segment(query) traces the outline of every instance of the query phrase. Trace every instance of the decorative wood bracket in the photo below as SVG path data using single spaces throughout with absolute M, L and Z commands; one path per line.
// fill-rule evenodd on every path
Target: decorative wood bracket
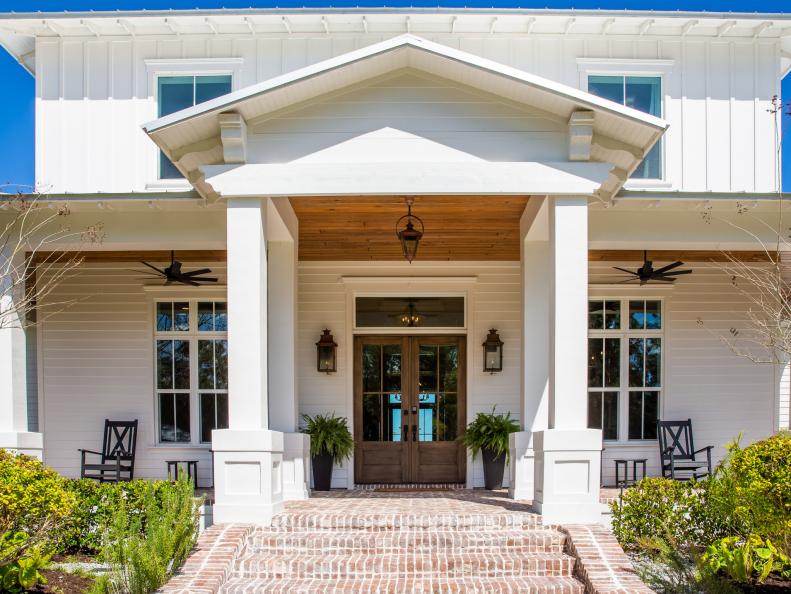
M 246 123 L 241 114 L 235 113 L 220 113 L 218 119 L 221 132 L 221 140 L 223 148 L 223 159 L 226 164 L 237 164 L 246 162 L 246 144 L 247 136 Z
M 589 161 L 591 154 L 591 146 L 593 135 L 594 111 L 576 111 L 571 114 L 569 122 L 569 160 L 574 161 Z

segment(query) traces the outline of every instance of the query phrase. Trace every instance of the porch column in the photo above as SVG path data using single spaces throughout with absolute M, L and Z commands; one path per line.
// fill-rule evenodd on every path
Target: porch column
M 588 210 L 586 197 L 553 197 L 548 202 L 550 261 L 549 280 L 549 362 L 548 429 L 533 433 L 535 455 L 535 482 L 534 509 L 543 515 L 545 523 L 594 523 L 600 521 L 602 507 L 599 501 L 600 456 L 602 444 L 601 430 L 587 428 L 587 378 Z
M 514 499 L 529 500 L 534 499 L 534 460 L 533 433 L 547 428 L 547 417 L 549 374 L 549 355 L 547 346 L 549 341 L 549 286 L 547 280 L 550 273 L 550 251 L 548 225 L 548 198 L 531 196 L 520 220 L 522 343 L 520 410 L 520 423 L 522 431 L 510 434 L 510 467 L 509 496 Z
M 269 430 L 268 363 L 266 218 L 267 200 L 259 198 L 232 198 L 227 200 L 227 264 L 229 428 L 212 432 L 212 447 L 214 454 L 216 504 L 214 508 L 214 521 L 218 523 L 235 522 L 269 524 L 273 515 L 282 510 L 282 481 L 283 433 Z
M 27 371 L 26 338 L 22 321 L 14 310 L 14 300 L 24 287 L 14 287 L 14 279 L 8 276 L 0 278 L 0 448 L 19 451 L 42 459 L 43 447 L 43 434 L 28 431 L 27 389 L 26 375 Z M 12 256 L 9 249 L 0 252 L 0 271 L 10 270 L 9 263 Z M 13 268 L 19 270 L 24 265 L 22 253 L 14 256 Z
M 267 226 L 269 238 L 268 247 L 269 344 L 269 403 L 270 425 L 273 430 L 283 432 L 284 441 L 283 464 L 283 500 L 307 499 L 309 495 L 310 449 L 310 437 L 298 431 L 298 415 L 296 353 L 297 305 L 298 220 L 287 198 L 272 198 L 270 204 Z

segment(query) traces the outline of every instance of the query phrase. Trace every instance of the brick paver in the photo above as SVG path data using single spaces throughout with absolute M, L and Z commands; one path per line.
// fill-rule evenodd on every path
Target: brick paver
M 238 525 L 214 526 L 202 535 L 194 552 L 176 577 L 161 591 L 168 593 L 316 593 L 443 594 L 447 593 L 606 594 L 647 594 L 652 592 L 635 577 L 628 559 L 607 528 L 585 526 L 545 527 L 529 502 L 509 500 L 506 493 L 453 488 L 394 491 L 372 488 L 316 494 L 310 500 L 286 503 L 284 512 L 274 517 L 271 527 Z

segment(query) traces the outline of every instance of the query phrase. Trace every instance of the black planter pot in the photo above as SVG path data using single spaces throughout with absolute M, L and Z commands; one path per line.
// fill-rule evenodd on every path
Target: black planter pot
M 322 453 L 317 455 L 312 456 L 312 462 L 314 490 L 321 491 L 330 491 L 333 466 L 333 459 L 331 455 L 327 453 Z
M 483 462 L 485 489 L 493 490 L 502 488 L 506 455 L 504 453 L 495 458 L 494 451 L 487 449 L 482 449 L 481 452 Z

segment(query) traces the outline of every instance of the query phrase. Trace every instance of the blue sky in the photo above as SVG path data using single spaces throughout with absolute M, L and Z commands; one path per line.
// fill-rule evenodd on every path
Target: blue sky
M 5 82 L 6 91 L 0 99 L 0 184 L 32 185 L 34 180 L 34 80 L 4 51 L 0 50 L 0 76 Z M 123 0 L 0 0 L 0 12 L 55 11 L 157 9 L 177 8 L 260 7 L 274 6 L 287 7 L 312 6 L 378 6 L 386 3 L 336 0 L 318 3 L 281 0 L 273 4 L 259 3 L 249 0 L 149 0 L 145 1 Z M 543 0 L 538 3 L 500 2 L 495 5 L 499 8 L 522 7 L 596 9 L 703 10 L 713 12 L 791 12 L 791 3 L 766 0 L 731 0 L 716 2 L 700 0 L 574 0 L 569 2 Z M 784 191 L 791 192 L 791 147 L 784 152 L 783 167 Z M 442 6 L 492 7 L 493 0 L 479 2 L 468 0 L 464 2 L 441 2 Z M 440 2 L 427 2 L 390 0 L 387 6 L 437 6 Z M 791 102 L 791 74 L 783 80 L 782 90 L 784 102 Z M 791 116 L 784 116 L 784 136 L 791 146 Z

